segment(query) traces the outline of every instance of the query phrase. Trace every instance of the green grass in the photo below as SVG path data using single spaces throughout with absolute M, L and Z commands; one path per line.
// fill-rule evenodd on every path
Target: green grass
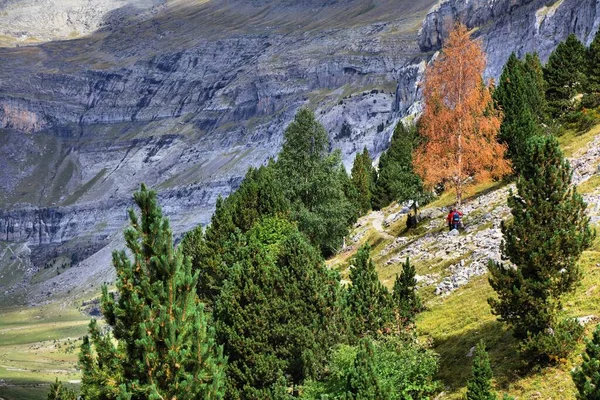
M 86 332 L 90 318 L 78 312 L 75 306 L 71 304 L 52 303 L 41 307 L 19 308 L 5 308 L 0 311 L 0 379 L 5 383 L 0 388 L 0 397 L 8 400 L 29 399 L 27 400 L 45 399 L 49 386 L 57 377 L 64 382 L 80 380 L 80 375 L 76 368 L 80 339 Z
M 587 147 L 594 137 L 600 134 L 600 125 L 597 125 L 589 131 L 585 133 L 581 134 L 571 130 L 566 131 L 563 135 L 558 138 L 560 144 L 566 157 L 572 157 L 577 154 L 577 152 Z

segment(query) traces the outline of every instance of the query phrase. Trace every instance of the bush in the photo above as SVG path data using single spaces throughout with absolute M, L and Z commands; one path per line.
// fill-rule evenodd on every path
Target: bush
M 578 342 L 582 337 L 584 329 L 575 318 L 566 318 L 559 322 L 554 329 L 550 329 L 533 335 L 529 335 L 519 347 L 519 351 L 528 359 L 537 362 L 547 362 L 551 363 L 560 362 L 565 362 L 567 357 L 575 348 Z
M 394 336 L 374 342 L 373 367 L 380 388 L 394 400 L 425 399 L 439 391 L 440 383 L 433 378 L 438 369 L 438 355 L 432 351 L 424 348 L 414 342 L 406 341 Z M 321 381 L 309 381 L 305 384 L 301 397 L 305 399 L 344 399 L 348 374 L 353 367 L 359 350 L 358 346 L 340 345 L 334 352 L 328 367 L 328 375 Z
M 570 113 L 565 116 L 565 121 L 567 126 L 572 129 L 579 133 L 584 133 L 588 131 L 595 125 L 600 121 L 600 116 L 598 112 L 594 110 L 583 108 L 582 110 Z

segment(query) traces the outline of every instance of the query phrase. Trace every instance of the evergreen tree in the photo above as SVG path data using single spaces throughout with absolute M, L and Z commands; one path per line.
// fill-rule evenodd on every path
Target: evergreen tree
M 372 192 L 374 188 L 376 176 L 376 172 L 372 165 L 372 162 L 370 156 L 366 147 L 365 147 L 362 153 L 358 153 L 356 154 L 352 169 L 352 182 L 355 187 L 358 194 L 359 214 L 363 215 L 371 209 L 371 202 Z
M 343 239 L 348 233 L 348 222 L 354 214 L 350 201 L 346 198 L 342 182 L 339 178 L 338 170 L 341 165 L 341 157 L 339 151 L 329 154 L 329 142 L 327 134 L 322 125 L 316 121 L 314 114 L 306 109 L 301 109 L 284 133 L 284 143 L 276 164 L 277 175 L 286 197 L 291 203 L 291 219 L 298 222 L 299 228 L 309 239 L 312 244 L 319 248 L 324 255 L 331 255 L 341 246 Z
M 300 384 L 305 378 L 315 376 L 326 363 L 329 348 L 340 341 L 345 332 L 342 310 L 343 306 L 338 274 L 326 268 L 319 253 L 309 244 L 292 222 L 276 217 L 268 217 L 257 224 L 244 235 L 244 241 L 237 254 L 237 258 L 217 300 L 214 313 L 218 339 L 224 346 L 224 351 L 228 358 L 227 375 L 227 399 L 262 399 L 269 398 L 281 390 L 282 385 L 293 386 Z
M 393 288 L 392 295 L 394 302 L 394 306 L 396 309 L 400 320 L 401 326 L 407 326 L 413 323 L 416 315 L 422 308 L 422 304 L 416 291 L 415 268 L 410 263 L 408 257 L 403 266 L 403 270 L 401 274 L 397 275 Z
M 380 333 L 385 329 L 390 327 L 393 320 L 392 300 L 389 291 L 380 283 L 374 264 L 369 255 L 370 247 L 366 245 L 359 249 L 357 253 L 351 262 L 350 279 L 352 283 L 348 290 L 347 297 L 347 303 L 352 317 L 355 335 L 359 337 L 368 334 L 375 334 Z
M 524 62 L 524 70 L 526 77 L 531 84 L 528 87 L 528 101 L 532 114 L 537 117 L 537 121 L 540 123 L 545 123 L 548 118 L 548 106 L 546 96 L 547 84 L 544 77 L 543 67 L 537 53 L 527 53 Z
M 374 359 L 375 357 L 373 344 L 369 338 L 363 338 L 359 343 L 359 349 L 355 359 L 353 368 L 349 372 L 347 378 L 347 383 L 346 400 L 386 400 L 390 399 L 390 395 L 380 386 L 377 375 L 374 369 Z
M 90 322 L 89 335 L 84 337 L 79 358 L 82 371 L 82 396 L 87 399 L 149 399 L 156 400 L 164 398 L 193 399 L 219 399 L 223 397 L 224 381 L 224 360 L 221 348 L 215 344 L 212 331 L 196 294 L 197 274 L 193 274 L 190 259 L 184 258 L 179 248 L 174 249 L 172 233 L 167 219 L 163 217 L 154 192 L 142 185 L 141 190 L 134 194 L 135 201 L 141 211 L 140 219 L 131 208 L 129 212 L 131 226 L 125 230 L 126 243 L 134 259 L 130 260 L 125 251 L 114 251 L 113 264 L 117 272 L 118 299 L 104 285 L 101 298 L 102 311 L 111 330 L 105 335 L 94 319 Z
M 510 223 L 503 223 L 502 228 L 504 239 L 501 249 L 504 258 L 510 260 L 514 267 L 490 262 L 490 284 L 500 298 L 488 300 L 492 308 L 492 312 L 514 328 L 514 335 L 520 339 L 531 338 L 557 328 L 555 321 L 556 313 L 561 308 L 560 299 L 563 294 L 573 289 L 580 277 L 577 261 L 581 253 L 591 242 L 593 235 L 589 227 L 589 218 L 585 215 L 586 204 L 571 183 L 571 168 L 563 156 L 556 139 L 551 136 L 537 138 L 531 145 L 531 159 L 529 164 L 523 167 L 517 182 L 518 195 L 510 195 L 508 202 L 514 220 Z
M 360 215 L 359 193 L 358 193 L 357 189 L 348 175 L 343 165 L 340 165 L 338 172 L 338 178 L 341 183 L 345 197 L 347 198 L 348 202 L 349 211 L 347 212 L 348 218 L 347 225 L 352 226 L 357 220 Z
M 72 390 L 64 386 L 61 381 L 59 381 L 57 377 L 55 383 L 51 384 L 49 392 L 47 398 L 49 400 L 77 400 L 77 394 Z
M 539 83 L 534 80 L 535 59 L 531 60 L 529 68 L 512 53 L 505 66 L 497 88 L 494 92 L 493 96 L 496 103 L 502 110 L 504 114 L 499 136 L 500 140 L 507 145 L 507 156 L 512 162 L 513 168 L 516 172 L 520 171 L 523 165 L 529 162 L 528 151 L 528 141 L 533 137 L 542 133 L 538 117 L 539 109 L 541 101 L 538 97 L 540 93 L 537 87 Z
M 585 353 L 583 355 L 583 361 L 582 365 L 572 372 L 572 377 L 578 392 L 577 399 L 582 400 L 600 400 L 600 323 L 594 331 L 592 340 L 587 340 Z
M 289 214 L 289 201 L 283 196 L 283 191 L 276 177 L 273 164 L 249 169 L 239 188 L 224 200 L 219 197 L 211 222 L 204 236 L 200 226 L 187 233 L 182 242 L 183 253 L 191 258 L 194 270 L 199 272 L 198 294 L 206 304 L 211 305 L 228 273 L 228 266 L 232 265 L 235 261 L 234 253 L 239 244 L 239 236 L 252 228 L 254 224 L 264 216 L 285 216 Z
M 596 92 L 596 93 L 600 91 L 600 29 L 596 34 L 591 44 L 587 51 L 588 78 L 589 90 L 591 92 Z
M 472 365 L 472 375 L 467 384 L 467 389 L 466 400 L 496 400 L 497 396 L 493 392 L 491 383 L 492 377 L 492 370 L 490 364 L 488 353 L 486 351 L 484 342 L 480 341 L 476 347 Z
M 583 92 L 586 85 L 586 48 L 573 33 L 567 37 L 566 41 L 560 43 L 557 47 L 551 54 L 544 70 L 544 76 L 547 83 L 548 84 L 546 94 L 551 112 L 554 117 L 562 117 L 564 114 L 573 110 L 572 98 L 577 94 Z
M 418 138 L 417 131 L 414 127 L 406 128 L 402 122 L 399 122 L 396 127 L 392 136 L 390 146 L 381 156 L 379 162 L 379 171 L 372 197 L 373 209 L 379 209 L 384 208 L 394 201 L 403 202 L 410 200 L 424 200 L 422 181 L 414 171 L 412 163 L 412 153 L 417 144 Z

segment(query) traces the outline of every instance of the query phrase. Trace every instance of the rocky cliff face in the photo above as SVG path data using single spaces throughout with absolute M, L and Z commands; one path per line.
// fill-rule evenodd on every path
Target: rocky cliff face
M 599 22 L 597 1 L 560 0 L 552 4 L 539 0 L 414 1 L 376 0 L 288 1 L 224 0 L 200 2 L 186 0 L 125 2 L 117 9 L 118 0 L 105 0 L 105 12 L 92 33 L 79 39 L 16 47 L 18 31 L 0 30 L 15 39 L 0 49 L 0 159 L 4 161 L 0 176 L 0 238 L 5 241 L 28 243 L 38 264 L 50 255 L 101 249 L 93 259 L 108 269 L 109 253 L 103 245 L 119 246 L 114 240 L 122 228 L 132 192 L 143 182 L 158 190 L 166 214 L 171 218 L 176 235 L 209 220 L 216 198 L 236 187 L 249 166 L 256 166 L 275 156 L 280 148 L 283 130 L 301 106 L 311 107 L 328 130 L 334 147 L 340 149 L 348 167 L 355 153 L 365 146 L 378 155 L 387 145 L 395 123 L 405 115 L 419 111 L 419 83 L 429 55 L 438 49 L 456 17 L 481 35 L 488 53 L 488 75 L 497 76 L 510 52 L 539 51 L 544 58 L 570 31 L 589 41 Z M 32 5 L 28 0 L 6 0 L 0 4 L 10 18 L 18 4 Z M 19 19 L 22 29 L 27 30 L 27 20 Z M 71 4 L 88 4 L 81 0 L 71 0 Z M 53 0 L 48 5 L 69 3 Z
M 476 29 L 476 35 L 482 38 L 488 57 L 487 73 L 491 77 L 497 78 L 501 73 L 504 64 L 512 52 L 522 57 L 525 53 L 537 52 L 544 63 L 552 51 L 560 41 L 565 39 L 570 33 L 575 33 L 584 43 L 589 44 L 597 31 L 600 20 L 600 0 L 474 0 L 470 1 L 454 0 L 443 0 L 428 13 L 419 34 L 419 44 L 422 51 L 427 52 L 438 50 L 456 20 L 460 21 L 472 29 Z

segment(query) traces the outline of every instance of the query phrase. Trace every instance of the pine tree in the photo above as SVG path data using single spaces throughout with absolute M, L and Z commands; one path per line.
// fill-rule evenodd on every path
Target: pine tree
M 82 371 L 82 395 L 87 399 L 149 399 L 156 400 L 164 398 L 193 399 L 219 399 L 223 397 L 224 381 L 224 360 L 221 348 L 215 345 L 214 335 L 196 295 L 197 274 L 193 274 L 190 260 L 183 257 L 181 250 L 173 247 L 173 239 L 168 220 L 163 217 L 154 192 L 142 185 L 141 190 L 134 194 L 134 199 L 141 212 L 139 219 L 132 208 L 129 212 L 130 226 L 125 231 L 126 244 L 133 256 L 132 262 L 124 251 L 114 251 L 113 264 L 117 272 L 118 299 L 103 286 L 101 305 L 110 333 L 103 333 L 95 320 L 90 321 L 89 336 L 84 337 L 79 358 Z
M 524 62 L 524 69 L 525 75 L 531 84 L 528 87 L 528 101 L 532 114 L 536 116 L 539 123 L 543 124 L 547 122 L 548 118 L 548 106 L 546 96 L 547 84 L 544 77 L 543 67 L 537 53 L 527 53 Z
M 352 226 L 357 220 L 360 215 L 359 193 L 358 193 L 357 189 L 348 175 L 344 166 L 340 164 L 338 171 L 338 178 L 341 183 L 343 190 L 344 194 L 348 201 L 347 207 L 349 208 L 348 215 L 347 226 Z
M 572 377 L 578 391 L 577 400 L 600 400 L 600 325 L 599 323 L 594 331 L 592 340 L 587 340 L 585 354 L 584 352 L 582 365 L 572 372 Z
M 397 275 L 393 288 L 392 295 L 394 302 L 394 306 L 397 311 L 401 326 L 407 326 L 413 323 L 416 315 L 422 308 L 422 303 L 416 291 L 415 268 L 410 263 L 409 259 L 407 258 L 403 266 L 403 270 L 401 274 Z
M 492 389 L 491 381 L 493 376 L 488 354 L 486 351 L 484 342 L 480 341 L 476 347 L 473 359 L 472 368 L 472 375 L 467 384 L 467 389 L 466 400 L 496 400 L 497 398 Z
M 514 170 L 518 173 L 523 165 L 529 162 L 528 155 L 528 143 L 531 138 L 542 133 L 539 123 L 538 113 L 541 101 L 538 97 L 540 93 L 537 87 L 539 83 L 535 81 L 535 60 L 531 58 L 529 68 L 512 53 L 508 60 L 501 75 L 498 86 L 493 95 L 496 105 L 502 109 L 504 116 L 500 130 L 499 139 L 507 145 L 507 156 L 512 162 Z
M 375 353 L 373 344 L 369 338 L 363 338 L 359 343 L 359 350 L 356 356 L 353 367 L 349 372 L 347 376 L 347 381 L 346 400 L 386 400 L 390 399 L 390 395 L 380 386 L 377 375 L 374 369 L 374 361 Z
M 350 279 L 352 283 L 348 290 L 347 297 L 347 303 L 352 317 L 355 335 L 360 337 L 364 335 L 381 333 L 385 329 L 391 326 L 393 319 L 392 299 L 389 292 L 380 282 L 373 262 L 370 257 L 370 247 L 367 244 L 359 249 L 357 253 L 351 262 Z
M 596 34 L 591 44 L 587 51 L 587 64 L 588 68 L 587 72 L 588 78 L 588 91 L 591 92 L 596 93 L 600 92 L 600 29 Z
M 576 94 L 583 92 L 586 85 L 586 48 L 574 34 L 570 34 L 565 41 L 560 43 L 557 47 L 551 54 L 547 63 L 544 69 L 544 77 L 548 85 L 547 87 L 546 96 L 548 100 L 550 111 L 553 117 L 558 118 L 562 117 L 566 113 L 574 110 L 572 99 Z
M 577 260 L 582 252 L 591 242 L 594 235 L 589 228 L 589 218 L 585 215 L 586 204 L 571 183 L 571 168 L 563 156 L 556 139 L 551 136 L 537 138 L 531 145 L 531 161 L 522 170 L 517 182 L 518 194 L 509 196 L 508 202 L 513 218 L 512 223 L 503 223 L 502 228 L 504 239 L 501 249 L 504 258 L 510 260 L 513 266 L 506 266 L 496 263 L 490 263 L 490 284 L 500 298 L 488 300 L 494 314 L 514 328 L 514 335 L 522 340 L 557 328 L 555 319 L 557 311 L 561 308 L 560 299 L 563 294 L 572 290 L 579 280 L 580 276 Z
M 281 385 L 294 386 L 300 384 L 305 378 L 317 375 L 326 361 L 330 347 L 339 341 L 345 330 L 342 315 L 341 289 L 338 274 L 326 268 L 320 255 L 306 240 L 293 223 L 277 217 L 267 217 L 246 233 L 231 272 L 215 304 L 214 315 L 218 341 L 224 345 L 224 351 L 228 358 L 227 375 L 227 399 L 264 399 L 281 390 Z
M 77 400 L 77 394 L 72 390 L 64 386 L 61 381 L 56 378 L 55 383 L 51 384 L 49 392 L 47 398 L 49 400 Z
M 424 199 L 423 188 L 421 180 L 418 175 L 414 172 L 412 162 L 412 154 L 417 145 L 418 137 L 416 129 L 413 127 L 406 128 L 402 122 L 398 122 L 392 136 L 389 148 L 381 155 L 379 162 L 379 171 L 372 197 L 373 209 L 381 209 L 387 206 L 394 201 L 403 202 L 410 200 L 419 200 Z
M 361 216 L 371 209 L 371 203 L 372 193 L 375 183 L 376 172 L 372 165 L 372 162 L 370 156 L 366 147 L 365 147 L 362 153 L 358 153 L 356 154 L 352 169 L 352 182 L 358 193 L 359 212 Z
M 211 224 L 203 235 L 201 225 L 185 235 L 182 244 L 184 255 L 191 257 L 193 269 L 199 272 L 198 292 L 201 300 L 210 306 L 220 290 L 222 282 L 227 278 L 228 266 L 235 262 L 235 250 L 239 244 L 239 236 L 252 228 L 256 222 L 265 216 L 288 216 L 290 206 L 276 177 L 273 164 L 249 169 L 238 189 L 225 199 L 218 198 L 215 212 L 212 217 Z
M 277 175 L 286 197 L 291 203 L 291 219 L 298 222 L 298 227 L 309 239 L 312 244 L 320 249 L 323 255 L 332 255 L 342 244 L 343 239 L 348 233 L 348 221 L 353 215 L 351 204 L 345 195 L 338 171 L 341 164 L 341 156 L 339 151 L 329 154 L 329 142 L 327 134 L 312 112 L 302 108 L 296 115 L 294 120 L 287 128 L 284 134 L 284 143 L 276 164 Z

